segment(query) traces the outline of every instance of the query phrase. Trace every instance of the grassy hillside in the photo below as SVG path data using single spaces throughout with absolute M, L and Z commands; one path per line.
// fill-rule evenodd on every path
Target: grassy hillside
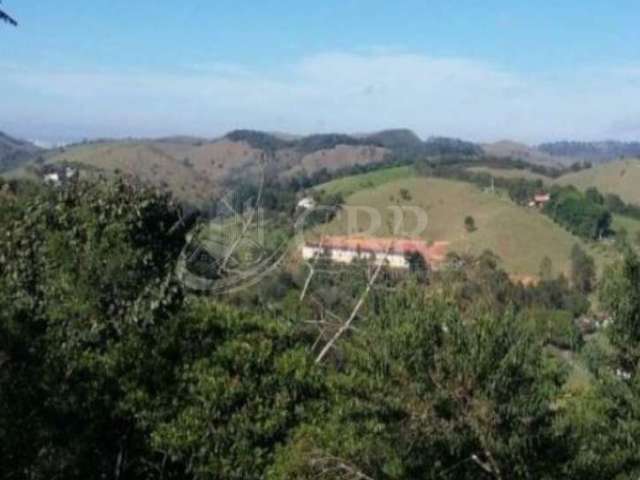
M 317 171 L 324 168 L 330 171 L 334 171 L 343 168 L 374 163 L 382 162 L 387 154 L 387 150 L 383 148 L 372 146 L 361 146 L 339 145 L 333 148 L 317 151 L 304 156 L 302 159 L 299 167 L 310 173 Z
M 640 153 L 640 142 L 617 142 L 613 141 L 603 142 L 566 142 L 546 143 L 536 146 L 531 146 L 506 140 L 483 145 L 483 149 L 488 155 L 498 157 L 508 157 L 522 160 L 536 164 L 549 166 L 558 165 L 569 166 L 577 162 L 607 163 L 623 157 L 632 158 Z
M 523 178 L 531 180 L 539 179 L 549 184 L 554 183 L 561 185 L 573 185 L 583 190 L 590 187 L 595 187 L 602 192 L 618 194 L 626 202 L 640 205 L 640 165 L 640 160 L 630 159 L 612 162 L 576 172 L 563 175 L 555 180 L 532 172 L 528 170 L 491 168 L 487 167 L 470 167 L 468 171 L 488 173 L 498 178 Z
M 537 276 L 543 257 L 550 256 L 556 273 L 568 272 L 570 251 L 576 243 L 582 244 L 595 258 L 599 265 L 613 258 L 609 247 L 587 245 L 535 210 L 519 207 L 506 198 L 484 192 L 470 184 L 440 179 L 409 177 L 380 182 L 382 172 L 376 172 L 376 177 L 370 174 L 342 179 L 323 186 L 328 191 L 341 191 L 349 195 L 346 200 L 347 205 L 375 207 L 382 214 L 382 226 L 376 234 L 380 236 L 392 235 L 393 213 L 388 209 L 389 205 L 415 205 L 427 211 L 429 223 L 426 230 L 420 237 L 427 241 L 447 241 L 451 243 L 451 250 L 462 253 L 480 254 L 489 248 L 503 259 L 505 269 L 514 276 L 525 279 Z M 347 215 L 343 215 L 322 229 L 328 234 L 356 233 L 368 227 L 367 215 L 358 215 L 356 231 L 348 232 Z M 467 215 L 473 216 L 478 230 L 468 234 L 464 222 Z M 415 220 L 407 215 L 404 229 L 411 230 L 415 225 Z M 386 175 L 400 175 L 405 172 L 397 170 Z M 355 185 L 365 187 L 353 193 Z M 401 190 L 407 190 L 403 196 Z
M 39 155 L 42 151 L 38 146 L 26 141 L 17 139 L 0 132 L 0 172 L 4 173 L 13 169 L 18 169 Z
M 640 234 L 640 221 L 626 216 L 614 215 L 612 223 L 612 227 L 615 231 L 626 230 L 632 243 L 635 243 L 635 239 L 638 238 L 638 234 Z
M 613 193 L 618 194 L 621 198 L 627 202 L 640 205 L 640 160 L 621 160 L 602 165 L 575 173 L 565 175 L 559 178 L 557 182 L 564 185 L 572 184 L 582 189 L 585 189 L 592 186 L 605 193 Z
M 469 167 L 467 170 L 477 173 L 487 173 L 497 178 L 524 178 L 530 180 L 541 180 L 544 182 L 552 182 L 554 179 L 523 169 L 504 169 L 481 166 L 479 167 Z
M 556 183 L 563 185 L 573 184 L 582 189 L 594 186 L 602 190 L 620 194 L 627 201 L 633 202 L 633 198 L 639 197 L 630 184 L 632 179 L 640 180 L 638 173 L 621 176 L 627 180 L 616 182 L 612 180 L 622 174 L 622 165 L 626 164 L 627 172 L 633 164 L 629 160 L 624 162 L 616 162 L 618 165 L 610 164 L 575 173 L 568 174 L 557 179 L 553 179 L 527 170 L 515 169 L 504 169 L 485 167 L 472 167 L 467 170 L 479 173 L 487 173 L 499 178 L 522 178 L 530 180 L 541 180 L 548 185 Z M 633 240 L 640 231 L 640 221 L 626 216 L 613 215 L 612 229 L 617 232 L 624 228 Z M 608 173 L 611 182 L 602 181 L 608 177 L 602 173 Z M 608 185 L 608 189 L 604 189 L 602 185 Z
M 349 145 L 343 144 L 333 145 L 331 141 L 340 141 L 339 137 L 307 137 L 311 143 L 323 145 L 328 142 L 328 147 L 312 151 L 301 149 L 282 140 L 275 140 L 268 134 L 236 132 L 230 136 L 214 141 L 192 138 L 170 138 L 155 140 L 135 140 L 119 142 L 108 141 L 76 145 L 50 153 L 47 159 L 47 163 L 72 163 L 86 171 L 113 174 L 118 172 L 134 176 L 146 182 L 167 188 L 179 198 L 194 203 L 206 201 L 221 191 L 234 179 L 244 180 L 257 179 L 263 171 L 284 178 L 303 173 L 310 175 L 322 169 L 333 171 L 358 165 L 383 162 L 389 150 L 375 146 Z M 248 139 L 234 140 L 234 135 L 244 135 Z
M 346 197 L 364 189 L 371 188 L 396 180 L 403 179 L 415 175 L 413 168 L 408 166 L 404 166 L 374 171 L 366 174 L 349 176 L 335 180 L 329 183 L 318 186 L 317 188 L 331 194 L 339 193 Z
M 48 163 L 64 162 L 78 165 L 84 168 L 85 173 L 98 172 L 113 174 L 119 173 L 136 177 L 142 181 L 166 188 L 176 194 L 181 199 L 196 203 L 206 200 L 213 186 L 209 178 L 200 174 L 193 166 L 188 165 L 151 143 L 116 143 L 92 144 L 73 147 L 65 150 L 48 159 Z

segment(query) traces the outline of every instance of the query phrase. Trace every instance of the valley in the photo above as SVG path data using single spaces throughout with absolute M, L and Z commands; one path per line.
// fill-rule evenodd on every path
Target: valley
M 0 1 L 0 480 L 640 480 L 640 111 L 639 2 L 387 1 L 160 2 L 156 0 L 35 2 Z

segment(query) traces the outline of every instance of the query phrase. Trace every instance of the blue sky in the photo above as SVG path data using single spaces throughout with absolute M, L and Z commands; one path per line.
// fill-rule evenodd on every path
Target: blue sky
M 640 139 L 640 5 L 635 1 L 568 0 L 556 1 L 386 0 L 261 1 L 189 0 L 178 2 L 143 0 L 62 0 L 58 1 L 4 0 L 3 7 L 20 21 L 20 28 L 0 27 L 0 129 L 22 136 L 53 141 L 99 136 L 158 135 L 178 133 L 214 136 L 233 128 L 252 128 L 303 133 L 314 131 L 366 131 L 405 125 L 423 135 L 450 135 L 485 141 L 509 138 L 530 142 L 563 138 L 600 139 L 607 138 Z

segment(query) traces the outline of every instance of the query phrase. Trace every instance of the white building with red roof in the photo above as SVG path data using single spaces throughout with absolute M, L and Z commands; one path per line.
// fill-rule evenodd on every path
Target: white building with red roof
M 336 263 L 349 264 L 357 260 L 365 260 L 377 265 L 384 264 L 391 268 L 406 269 L 410 268 L 410 262 L 411 256 L 416 254 L 420 256 L 430 268 L 435 268 L 445 261 L 449 242 L 436 242 L 430 245 L 423 241 L 402 239 L 340 236 L 326 236 L 315 242 L 309 242 L 302 246 L 302 256 L 306 261 L 324 256 Z
M 551 199 L 551 195 L 547 193 L 545 194 L 538 194 L 534 196 L 533 202 L 535 206 L 541 207 L 547 204 Z

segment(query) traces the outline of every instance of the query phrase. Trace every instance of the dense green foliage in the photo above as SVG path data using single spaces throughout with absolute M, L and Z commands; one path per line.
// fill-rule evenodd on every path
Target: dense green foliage
M 363 146 L 376 145 L 374 142 L 365 138 L 358 138 L 344 134 L 320 134 L 312 135 L 293 140 L 285 140 L 274 134 L 259 131 L 245 130 L 236 130 L 225 135 L 228 139 L 238 142 L 245 142 L 254 148 L 263 150 L 272 153 L 279 149 L 290 148 L 295 148 L 305 153 L 312 153 L 321 150 L 334 148 L 339 145 Z
M 605 281 L 601 293 L 601 300 L 606 306 L 608 311 L 612 314 L 614 322 L 611 331 L 611 338 L 618 350 L 621 364 L 626 370 L 635 371 L 640 367 L 640 260 L 634 253 L 629 251 L 623 261 L 619 264 L 609 268 L 604 277 Z
M 459 176 L 460 180 L 469 181 L 473 183 L 480 182 L 484 179 L 491 180 L 491 176 L 486 173 L 478 173 L 468 170 L 469 167 L 484 167 L 511 170 L 526 170 L 551 178 L 556 178 L 567 171 L 555 167 L 532 164 L 519 159 L 509 158 L 501 158 L 488 156 L 472 157 L 460 155 L 446 155 L 433 158 L 415 158 L 414 160 L 419 170 L 424 174 L 431 174 L 437 176 L 448 177 Z M 503 180 L 496 178 L 495 181 Z
M 423 142 L 413 131 L 405 129 L 394 129 L 378 132 L 367 136 L 370 141 L 383 147 L 395 151 L 419 151 L 422 146 Z
M 348 269 L 321 269 L 309 284 L 313 303 L 299 301 L 304 272 L 282 273 L 235 297 L 203 298 L 185 293 L 174 272 L 191 225 L 171 199 L 148 189 L 122 182 L 90 184 L 74 181 L 61 190 L 50 190 L 19 184 L 0 185 L 0 220 L 5 228 L 0 238 L 0 460 L 3 478 L 125 479 L 152 478 L 186 479 L 317 478 L 333 479 L 636 478 L 640 472 L 640 376 L 640 261 L 631 252 L 606 274 L 600 301 L 612 318 L 609 350 L 586 344 L 574 320 L 590 308 L 583 288 L 575 289 L 565 277 L 553 278 L 551 265 L 543 281 L 531 287 L 512 282 L 489 251 L 477 258 L 452 255 L 443 269 L 434 273 L 419 267 L 404 275 L 383 272 L 352 326 L 336 343 L 322 363 L 316 361 L 318 350 L 334 332 L 336 319 L 346 318 L 371 277 L 371 269 L 365 264 Z M 569 390 L 566 383 L 572 364 L 563 358 L 585 357 L 592 383 L 582 390 Z
M 594 288 L 596 279 L 595 262 L 579 245 L 575 245 L 571 253 L 571 281 L 578 291 L 586 295 L 590 294 Z
M 467 216 L 465 219 L 465 229 L 466 229 L 468 233 L 470 233 L 474 232 L 477 228 L 475 223 L 475 219 L 471 216 Z
M 551 200 L 544 208 L 545 213 L 572 233 L 582 238 L 593 240 L 599 239 L 609 234 L 612 217 L 610 213 L 600 200 L 599 193 L 595 197 L 588 192 L 584 194 L 573 188 L 569 187 L 559 188 L 555 187 L 552 191 Z
M 606 349 L 596 346 L 591 349 L 589 365 L 594 377 L 592 384 L 582 396 L 570 399 L 565 406 L 566 416 L 561 420 L 562 428 L 572 431 L 573 441 L 580 446 L 572 462 L 574 473 L 582 478 L 615 478 L 628 479 L 637 478 L 640 472 L 640 262 L 637 256 L 628 251 L 624 259 L 608 269 L 604 276 L 600 296 L 601 301 L 610 315 L 611 324 L 607 333 L 612 347 Z
M 331 133 L 327 134 L 316 134 L 290 140 L 285 140 L 274 134 L 259 131 L 245 130 L 235 130 L 225 136 L 233 141 L 245 142 L 254 148 L 260 149 L 270 153 L 280 149 L 293 148 L 305 153 L 311 153 L 327 149 L 332 149 L 340 145 L 381 147 L 386 148 L 396 156 L 414 160 L 424 157 L 428 157 L 448 155 L 455 156 L 481 156 L 483 152 L 481 147 L 473 143 L 453 138 L 433 137 L 423 142 L 417 135 L 409 130 L 388 130 L 364 136 L 355 136 L 344 134 Z
M 372 142 L 365 138 L 358 138 L 343 134 L 316 134 L 304 137 L 295 143 L 296 148 L 305 153 L 312 153 L 317 151 L 336 148 L 339 145 L 362 146 L 368 146 L 372 145 Z
M 254 148 L 263 150 L 267 152 L 274 152 L 278 149 L 290 147 L 291 142 L 281 139 L 275 135 L 263 132 L 251 130 L 236 130 L 227 134 L 226 137 L 230 140 L 236 142 L 245 142 Z
M 70 190 L 8 200 L 7 204 L 22 202 L 11 209 L 3 208 L 1 222 L 7 227 L 0 241 L 0 348 L 2 359 L 0 429 L 11 442 L 3 442 L 0 453 L 4 467 L 10 466 L 13 473 L 23 472 L 26 478 L 80 477 L 91 469 L 97 477 L 102 472 L 112 473 L 119 453 L 138 458 L 146 454 L 135 419 L 138 402 L 151 397 L 169 371 L 153 353 L 158 346 L 149 332 L 155 331 L 177 312 L 182 302 L 179 286 L 171 280 L 172 263 L 182 247 L 178 210 L 151 192 L 139 192 L 123 183 L 97 189 L 75 184 Z M 136 460 L 135 470 L 142 467 Z
M 631 218 L 640 219 L 640 206 L 624 202 L 618 195 L 614 194 L 608 194 L 604 196 L 603 201 L 606 206 L 611 213 L 613 213 L 631 217 Z
M 416 293 L 410 290 L 381 304 L 376 314 L 368 317 L 366 331 L 354 336 L 345 344 L 340 370 L 328 378 L 336 399 L 323 416 L 298 430 L 289 448 L 281 450 L 274 472 L 276 478 L 480 478 L 484 477 L 521 478 L 560 473 L 568 445 L 553 432 L 552 400 L 561 385 L 561 374 L 542 350 L 542 346 L 510 313 L 500 317 L 477 317 L 469 325 L 451 308 L 439 303 L 416 301 Z

